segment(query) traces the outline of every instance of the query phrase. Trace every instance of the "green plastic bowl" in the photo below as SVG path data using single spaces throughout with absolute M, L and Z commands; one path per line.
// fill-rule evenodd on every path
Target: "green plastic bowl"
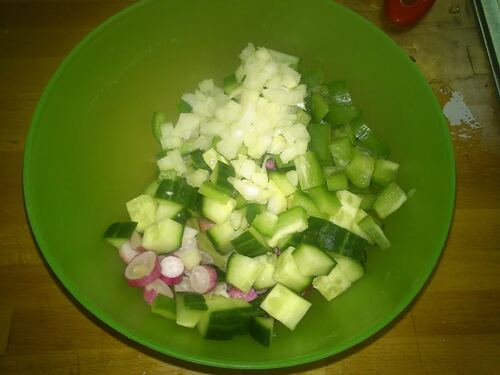
M 455 171 L 450 137 L 439 106 L 430 88 L 410 58 L 380 30 L 348 9 L 327 0 L 177 1 L 155 0 L 137 3 L 112 17 L 83 40 L 66 59 L 48 85 L 36 110 L 27 141 L 24 162 L 24 192 L 29 219 L 38 244 L 49 265 L 68 290 L 83 306 L 108 325 L 128 337 L 159 352 L 196 363 L 233 368 L 276 368 L 305 363 L 336 354 L 361 342 L 388 324 L 411 302 L 431 274 L 444 245 L 453 213 L 455 190 Z M 313 307 L 293 332 L 279 325 L 271 349 L 260 346 L 247 337 L 238 337 L 231 341 L 205 341 L 193 330 L 183 328 L 150 313 L 140 290 L 128 287 L 123 276 L 124 266 L 114 250 L 102 240 L 102 234 L 109 224 L 127 217 L 124 203 L 138 194 L 155 175 L 155 154 L 160 151 L 151 134 L 149 119 L 153 111 L 163 111 L 174 120 L 179 97 L 208 76 L 219 81 L 238 66 L 238 53 L 250 42 L 300 56 L 311 65 L 323 68 L 330 79 L 346 79 L 355 101 L 382 140 L 390 147 L 392 159 L 401 163 L 400 180 L 403 189 L 415 191 L 404 207 L 386 221 L 386 232 L 394 246 L 388 251 L 370 250 L 366 274 L 351 290 L 328 304 L 313 292 Z

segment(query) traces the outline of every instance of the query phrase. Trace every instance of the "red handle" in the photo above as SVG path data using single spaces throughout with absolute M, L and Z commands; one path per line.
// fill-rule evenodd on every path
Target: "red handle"
M 399 26 L 409 26 L 413 24 L 423 17 L 432 6 L 436 0 L 415 0 L 409 4 L 403 0 L 386 0 L 385 5 L 385 13 L 390 21 Z

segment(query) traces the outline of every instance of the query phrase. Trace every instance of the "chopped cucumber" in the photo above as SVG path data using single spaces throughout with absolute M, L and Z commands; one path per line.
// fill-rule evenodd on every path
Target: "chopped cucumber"
M 367 151 L 376 157 L 386 157 L 389 152 L 388 148 L 377 138 L 370 127 L 365 123 L 361 117 L 358 117 L 351 122 L 356 141 L 357 146 Z
M 161 142 L 162 136 L 162 129 L 161 131 L 162 126 L 166 121 L 166 119 L 164 113 L 158 112 L 153 112 L 151 120 L 151 124 L 152 130 L 154 136 L 157 141 Z
M 275 285 L 276 281 L 274 280 L 273 276 L 275 269 L 277 258 L 276 254 L 269 253 L 264 255 L 253 258 L 260 262 L 260 271 L 256 280 L 254 284 L 255 289 L 266 289 L 271 287 Z
M 250 227 L 247 231 L 244 232 L 236 238 L 231 241 L 232 245 L 237 252 L 246 256 L 250 257 L 254 257 L 268 253 L 271 250 L 266 241 L 264 237 L 254 228 Z
M 269 317 L 253 317 L 250 322 L 249 331 L 252 338 L 262 345 L 268 347 L 270 346 L 273 336 L 274 319 Z
M 215 248 L 220 254 L 224 255 L 232 251 L 233 247 L 231 243 L 234 237 L 236 232 L 233 228 L 229 222 L 223 222 L 215 225 L 208 229 L 206 233 L 213 244 Z
M 266 208 L 265 205 L 263 205 L 255 203 L 251 203 L 245 206 L 246 210 L 245 215 L 246 213 L 246 219 L 249 224 L 252 224 L 255 217 L 259 214 L 263 212 L 265 212 Z
M 245 293 L 249 291 L 258 277 L 260 270 L 260 262 L 254 258 L 248 257 L 238 253 L 233 253 L 228 260 L 226 278 L 227 282 L 228 282 Z
M 137 222 L 120 222 L 112 224 L 108 227 L 104 234 L 104 238 L 115 247 L 120 248 L 122 244 L 129 240 L 137 226 Z
M 291 253 L 299 270 L 304 276 L 315 276 L 326 275 L 332 270 L 336 263 L 331 257 L 318 247 L 308 244 L 301 244 Z
M 296 207 L 301 207 L 306 210 L 307 214 L 310 216 L 325 218 L 327 217 L 318 207 L 312 199 L 305 193 L 301 191 L 297 190 L 295 194 L 289 198 L 289 208 Z
M 233 198 L 217 186 L 210 182 L 205 182 L 200 186 L 199 193 L 202 195 L 209 198 L 217 201 L 222 204 L 226 204 Z
M 357 149 L 353 149 L 352 158 L 350 162 L 345 168 L 345 172 L 350 181 L 358 188 L 367 188 L 370 184 L 375 164 L 375 159 L 371 156 Z
M 269 180 L 273 182 L 280 191 L 287 197 L 293 194 L 294 194 L 297 189 L 296 188 L 289 180 L 285 174 L 281 172 L 271 172 L 267 175 L 269 175 Z
M 348 165 L 352 158 L 352 147 L 351 140 L 347 136 L 341 137 L 336 139 L 332 141 L 329 147 L 330 152 L 333 160 L 336 166 L 343 168 Z
M 175 221 L 168 218 L 166 218 L 154 224 L 149 226 L 145 229 L 142 241 L 142 245 L 147 249 L 152 250 L 159 254 L 171 253 L 178 249 L 181 246 L 184 229 L 183 225 Z
M 297 171 L 299 183 L 302 190 L 306 190 L 313 187 L 319 186 L 324 184 L 324 180 L 321 166 L 314 152 L 309 151 L 305 154 L 301 155 L 294 159 L 295 166 Z
M 328 101 L 319 93 L 312 93 L 310 99 L 310 103 L 312 115 L 312 118 L 314 122 L 319 124 L 325 117 L 329 111 Z
M 315 204 L 319 209 L 322 213 L 328 216 L 334 216 L 340 208 L 341 204 L 339 200 L 336 195 L 327 190 L 324 186 L 319 186 L 308 190 L 307 193 L 312 199 Z
M 276 282 L 289 288 L 296 292 L 300 293 L 311 284 L 312 279 L 310 276 L 302 274 L 300 271 L 293 255 L 294 248 L 291 247 L 281 253 L 277 260 L 273 277 Z
M 198 247 L 202 251 L 208 254 L 212 259 L 214 263 L 218 268 L 222 270 L 226 270 L 228 258 L 229 258 L 229 254 L 225 255 L 221 255 L 214 247 L 207 235 L 204 233 L 199 233 L 196 237 Z
M 337 266 L 347 278 L 351 283 L 353 283 L 360 279 L 364 274 L 365 271 L 363 265 L 359 262 L 352 258 L 344 256 L 335 256 L 335 261 L 337 262 Z
M 197 211 L 199 208 L 201 198 L 196 188 L 191 186 L 182 178 L 178 178 L 176 179 L 165 179 L 161 181 L 155 195 L 155 198 L 162 200 L 172 201 L 181 204 L 190 209 Z
M 326 300 L 330 301 L 342 293 L 349 288 L 352 284 L 346 276 L 342 271 L 339 265 L 336 265 L 328 275 L 324 276 L 319 276 L 314 279 L 312 284 L 315 289 L 317 289 Z
M 391 161 L 382 159 L 377 159 L 375 163 L 373 175 L 373 181 L 380 185 L 385 186 L 392 182 L 396 180 L 397 175 L 399 168 L 399 164 Z
M 176 321 L 176 308 L 177 304 L 175 300 L 162 294 L 158 294 L 154 300 L 151 308 L 151 312 L 159 315 L 169 320 Z
M 274 287 L 261 304 L 261 308 L 274 318 L 282 323 L 291 330 L 294 330 L 296 326 L 304 316 L 311 306 L 311 303 L 301 297 L 282 285 L 279 284 Z
M 382 220 L 400 208 L 403 203 L 408 199 L 404 191 L 395 183 L 391 182 L 383 189 L 373 204 L 373 208 L 377 214 Z
M 311 123 L 307 128 L 311 138 L 309 145 L 309 149 L 316 154 L 316 155 L 321 164 L 327 164 L 331 163 L 332 159 L 330 152 L 329 147 L 331 140 L 331 128 L 329 124 L 319 123 Z
M 228 194 L 233 194 L 234 190 L 233 186 L 228 180 L 229 177 L 235 177 L 235 172 L 232 166 L 219 161 L 215 165 L 211 174 L 210 181 L 219 189 L 224 192 Z
M 126 205 L 131 221 L 132 221 L 137 223 L 136 230 L 140 232 L 143 232 L 145 228 L 155 223 L 156 221 L 156 216 L 157 204 L 155 200 L 149 195 L 143 194 L 127 202 Z
M 278 216 L 266 211 L 262 213 L 257 215 L 252 223 L 252 225 L 258 232 L 264 236 L 268 237 L 272 237 L 275 231 L 278 220 Z
M 207 304 L 200 301 L 205 299 L 203 296 L 192 293 L 176 293 L 176 323 L 179 325 L 190 328 L 194 327 L 199 323 L 207 309 Z M 192 303 L 195 299 L 198 303 Z
M 160 200 L 156 211 L 156 221 L 160 221 L 166 218 L 172 218 L 177 214 L 182 211 L 184 207 L 180 204 L 170 201 Z
M 278 216 L 278 222 L 276 226 L 276 230 L 273 236 L 269 242 L 269 245 L 273 247 L 276 246 L 279 241 L 289 235 L 297 232 L 301 232 L 307 228 L 307 214 L 305 210 L 301 207 L 295 207 L 283 213 Z
M 236 207 L 236 202 L 234 199 L 230 198 L 227 203 L 223 204 L 216 200 L 206 197 L 204 197 L 202 201 L 202 214 L 207 218 L 211 220 L 216 223 L 222 223 L 226 221 L 229 217 L 232 211 Z
M 348 188 L 348 181 L 347 176 L 343 173 L 336 173 L 331 175 L 326 178 L 326 182 L 328 190 L 332 191 L 345 190 Z
M 389 241 L 380 227 L 371 216 L 367 215 L 357 223 L 361 230 L 367 234 L 373 242 L 377 244 L 381 249 L 388 249 L 391 245 Z

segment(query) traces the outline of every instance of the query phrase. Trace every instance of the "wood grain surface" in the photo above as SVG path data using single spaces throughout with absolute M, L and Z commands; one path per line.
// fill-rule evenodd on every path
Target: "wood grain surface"
M 500 129 L 499 102 L 496 96 L 488 62 L 475 19 L 468 0 L 439 0 L 424 20 L 411 30 L 403 32 L 390 30 L 381 17 L 382 0 L 342 0 L 341 2 L 387 31 L 393 39 L 413 57 L 444 105 L 454 89 L 460 92 L 481 126 L 477 130 L 466 124 L 450 127 L 456 156 L 458 190 L 454 220 L 449 239 L 436 271 L 424 290 L 405 313 L 386 329 L 360 345 L 342 354 L 311 364 L 288 369 L 260 372 L 272 374 L 500 374 Z M 104 326 L 74 303 L 47 269 L 32 239 L 23 204 L 21 170 L 22 154 L 31 117 L 43 89 L 63 58 L 85 34 L 110 16 L 132 2 L 115 0 L 61 0 L 57 1 L 15 0 L 0 0 L 0 310 L 0 374 L 181 374 L 214 373 L 234 374 L 239 372 L 194 365 L 156 354 L 125 339 Z

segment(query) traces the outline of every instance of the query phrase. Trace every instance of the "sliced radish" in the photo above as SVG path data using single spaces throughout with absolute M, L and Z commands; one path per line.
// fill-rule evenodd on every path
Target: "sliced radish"
M 214 268 L 207 266 L 201 265 L 193 268 L 190 277 L 191 285 L 194 291 L 201 294 L 209 292 L 216 287 L 217 279 L 217 274 Z
M 184 265 L 181 259 L 175 256 L 165 256 L 161 261 L 161 274 L 169 278 L 176 278 L 182 275 L 184 271 Z
M 172 278 L 162 275 L 160 275 L 159 279 L 160 279 L 170 286 L 174 286 L 182 282 L 183 278 L 183 276 L 181 275 Z
M 194 290 L 191 284 L 190 278 L 185 276 L 183 276 L 181 282 L 175 285 L 174 288 L 175 292 L 194 292 Z
M 200 231 L 203 232 L 205 232 L 213 226 L 214 224 L 213 222 L 209 220 L 204 218 L 199 218 L 198 221 L 200 227 Z
M 143 295 L 145 300 L 148 304 L 152 304 L 152 303 L 158 294 L 161 294 L 170 298 L 175 297 L 172 291 L 166 283 L 159 279 L 158 279 L 145 286 Z
M 229 296 L 232 298 L 242 299 L 248 302 L 252 301 L 253 300 L 258 297 L 258 293 L 253 289 L 250 289 L 250 291 L 246 293 L 245 293 L 237 288 L 233 287 L 231 287 L 228 292 Z
M 146 251 L 134 257 L 125 270 L 125 276 L 130 286 L 137 287 L 143 287 L 155 281 L 160 276 L 161 270 L 160 262 L 156 254 L 152 251 Z
M 140 253 L 134 249 L 130 241 L 126 241 L 120 246 L 119 251 L 120 258 L 126 263 L 130 263 L 132 260 L 134 258 Z
M 142 244 L 142 236 L 136 231 L 134 231 L 131 236 L 130 241 L 132 248 L 137 250 Z

